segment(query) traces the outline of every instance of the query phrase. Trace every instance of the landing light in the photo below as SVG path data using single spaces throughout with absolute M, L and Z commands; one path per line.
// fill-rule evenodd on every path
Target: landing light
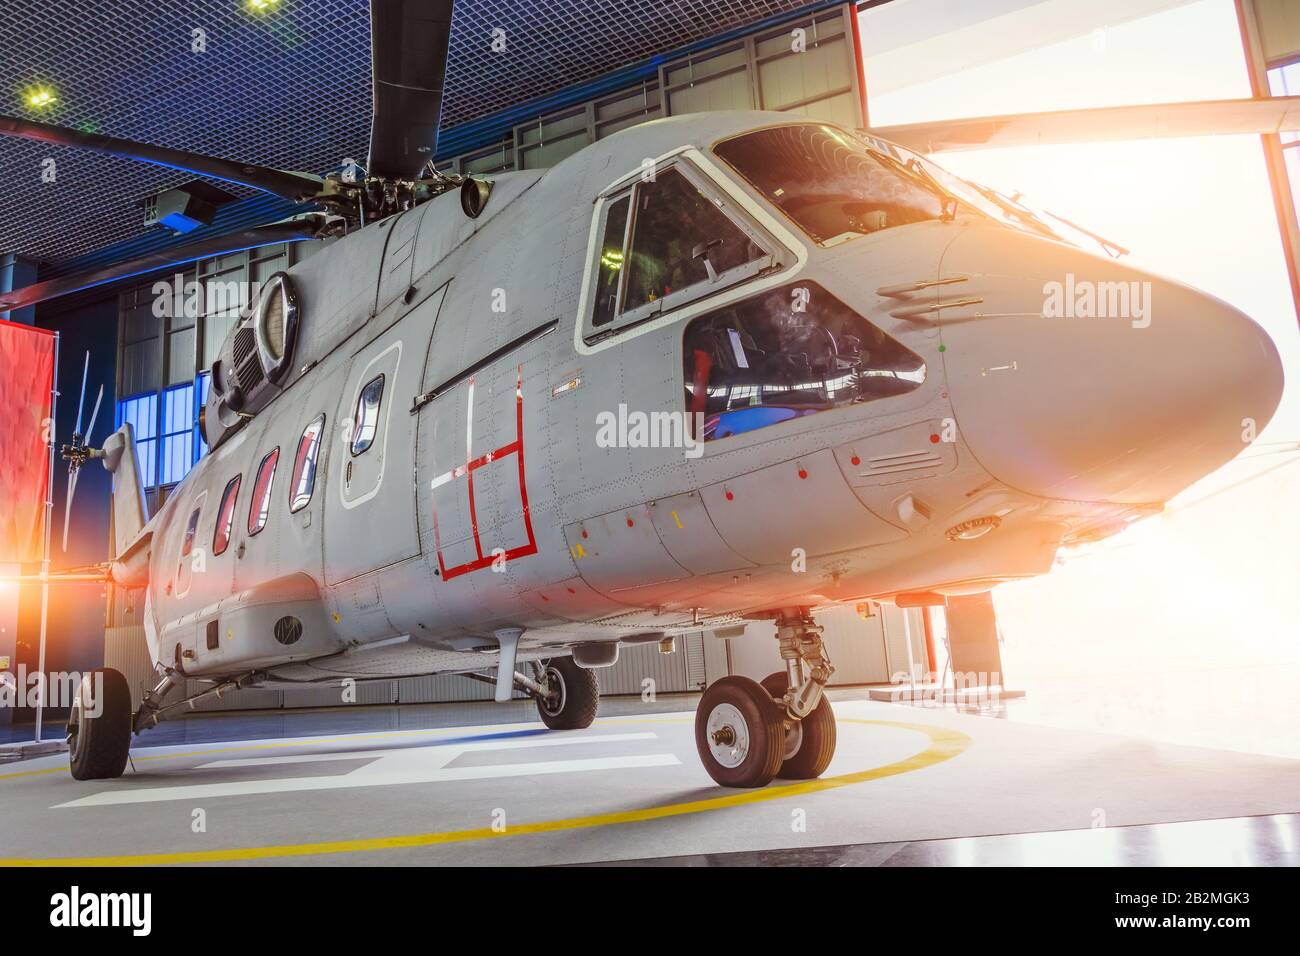
M 964 521 L 948 529 L 946 535 L 951 541 L 964 540 L 973 540 L 981 537 L 998 527 L 1002 520 L 994 514 Z

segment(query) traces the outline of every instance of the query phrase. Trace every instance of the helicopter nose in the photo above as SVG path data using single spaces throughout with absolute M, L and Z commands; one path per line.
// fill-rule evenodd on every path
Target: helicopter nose
M 1282 395 L 1283 370 L 1276 348 L 1262 328 L 1233 306 L 1188 286 L 1061 244 L 1000 228 L 969 229 L 946 250 L 940 272 L 969 277 L 945 288 L 943 295 L 973 303 L 939 310 L 945 372 L 958 427 L 975 457 L 992 476 L 1022 491 L 1048 498 L 1129 503 L 1161 503 L 1236 456 L 1272 418 Z

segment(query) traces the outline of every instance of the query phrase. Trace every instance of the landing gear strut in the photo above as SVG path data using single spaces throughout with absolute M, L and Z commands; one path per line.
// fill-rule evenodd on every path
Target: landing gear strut
M 777 635 L 787 672 L 771 674 L 760 684 L 746 677 L 730 676 L 717 681 L 706 690 L 697 709 L 695 724 L 697 748 L 706 770 L 720 785 L 735 787 L 762 787 L 778 776 L 787 779 L 812 779 L 824 772 L 834 754 L 836 740 L 834 716 L 823 691 L 834 670 L 827 657 L 820 630 L 805 608 L 783 609 L 775 615 Z

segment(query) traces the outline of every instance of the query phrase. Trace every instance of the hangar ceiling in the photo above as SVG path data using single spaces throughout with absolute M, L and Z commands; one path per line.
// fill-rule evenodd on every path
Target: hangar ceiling
M 284 168 L 324 173 L 348 157 L 365 158 L 371 116 L 368 0 L 281 0 L 269 14 L 252 14 L 243 0 L 157 0 L 146 5 L 122 0 L 7 0 L 0 24 L 0 112 L 162 145 Z M 814 5 L 803 0 L 458 0 L 454 22 L 442 123 L 445 130 L 739 27 Z M 0 250 L 56 262 L 144 233 L 142 198 L 194 177 L 184 173 L 61 147 L 0 137 Z M 25 101 L 26 90 L 46 84 L 57 98 L 52 107 L 36 112 Z M 492 51 L 493 30 L 505 30 L 506 51 Z M 54 182 L 42 179 L 51 158 Z M 240 197 L 252 192 L 226 186 Z

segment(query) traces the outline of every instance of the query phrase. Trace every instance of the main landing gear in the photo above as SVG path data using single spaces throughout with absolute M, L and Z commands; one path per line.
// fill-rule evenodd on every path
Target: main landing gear
M 541 719 L 549 729 L 582 729 L 591 725 L 597 714 L 599 703 L 599 687 L 595 671 L 581 667 L 568 656 L 553 659 L 545 664 L 534 662 L 535 683 L 539 688 L 533 693 Z
M 714 683 L 705 691 L 696 712 L 695 729 L 697 748 L 706 770 L 718 784 L 733 787 L 762 787 L 776 777 L 788 779 L 812 779 L 824 772 L 835 752 L 836 730 L 831 705 L 822 692 L 834 669 L 827 659 L 820 631 L 805 608 L 784 609 L 776 615 L 777 636 L 787 671 L 770 675 L 760 683 L 746 677 L 728 676 Z
M 116 669 L 102 668 L 84 675 L 70 714 L 67 729 L 71 774 L 75 779 L 82 780 L 115 778 L 121 776 L 127 763 L 132 732 L 131 698 L 128 684 L 124 676 Z

